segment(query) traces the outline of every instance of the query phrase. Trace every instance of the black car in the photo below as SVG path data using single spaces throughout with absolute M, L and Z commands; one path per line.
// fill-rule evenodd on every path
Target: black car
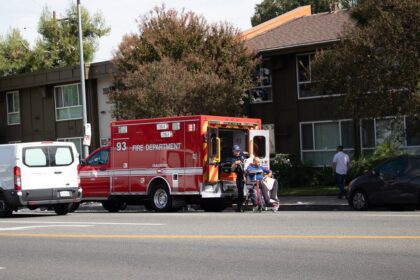
M 406 155 L 389 159 L 375 167 L 372 171 L 356 178 L 349 183 L 348 203 L 356 210 L 365 210 L 370 206 L 389 206 L 393 208 L 403 206 L 420 207 L 420 156 L 414 156 Z

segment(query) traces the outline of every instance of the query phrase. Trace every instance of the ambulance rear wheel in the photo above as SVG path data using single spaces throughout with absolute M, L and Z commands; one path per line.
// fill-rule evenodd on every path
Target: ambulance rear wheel
M 201 206 L 202 209 L 207 212 L 219 212 L 223 211 L 226 207 L 226 204 L 224 200 L 222 199 L 213 199 L 209 198 L 211 199 L 203 199 L 200 206 Z
M 117 201 L 103 201 L 102 204 L 103 208 L 109 212 L 114 213 L 118 212 L 125 209 L 127 205 L 125 202 Z
M 151 193 L 151 205 L 155 211 L 160 212 L 167 212 L 171 210 L 172 206 L 172 200 L 170 196 L 169 192 L 166 186 L 162 185 L 156 185 L 153 189 Z

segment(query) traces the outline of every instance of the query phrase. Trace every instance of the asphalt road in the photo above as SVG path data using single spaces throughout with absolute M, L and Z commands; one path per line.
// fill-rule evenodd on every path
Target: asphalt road
M 420 279 L 420 212 L 358 212 L 348 211 L 330 212 L 317 212 L 239 213 L 229 212 L 219 213 L 187 212 L 162 214 L 141 212 L 110 213 L 100 212 L 78 212 L 63 216 L 43 212 L 21 213 L 15 214 L 13 218 L 0 220 L 0 279 L 186 279 L 382 279 Z

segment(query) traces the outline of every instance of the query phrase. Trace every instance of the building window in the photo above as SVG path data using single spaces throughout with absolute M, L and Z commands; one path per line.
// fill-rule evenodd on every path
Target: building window
M 73 137 L 71 138 L 58 138 L 57 141 L 67 142 L 71 142 L 75 144 L 77 151 L 79 155 L 79 159 L 82 159 L 82 142 L 83 138 L 81 137 Z
M 20 104 L 19 93 L 18 91 L 14 91 L 12 92 L 7 92 L 6 96 L 7 100 L 6 105 L 7 103 L 7 121 L 8 125 L 16 125 L 20 124 Z
M 82 119 L 82 101 L 81 94 L 79 88 L 79 84 L 72 84 L 70 85 L 58 86 L 54 88 L 55 99 L 56 113 L 56 119 L 57 121 L 77 119 Z
M 420 120 L 413 120 L 407 117 L 398 118 L 388 117 L 387 118 L 365 119 L 361 121 L 361 134 L 362 152 L 367 153 L 373 151 L 376 145 L 379 145 L 389 140 L 400 144 L 403 149 L 415 153 L 420 153 Z
M 272 79 L 270 67 L 270 59 L 263 59 L 262 64 L 257 67 L 253 75 L 253 81 L 256 86 L 250 90 L 250 102 L 253 103 L 272 102 Z
M 336 151 L 336 147 L 342 144 L 346 152 L 352 155 L 354 151 L 354 143 L 353 122 L 350 120 L 339 120 L 337 121 L 310 122 L 300 123 L 301 137 L 301 157 L 303 161 L 308 162 L 315 166 L 331 165 L 332 159 Z
M 314 53 L 307 54 L 297 55 L 296 59 L 297 63 L 297 74 L 298 90 L 298 94 L 299 98 L 306 98 L 317 97 L 321 95 L 319 92 L 314 89 L 314 82 L 312 79 L 312 62 L 314 55 Z

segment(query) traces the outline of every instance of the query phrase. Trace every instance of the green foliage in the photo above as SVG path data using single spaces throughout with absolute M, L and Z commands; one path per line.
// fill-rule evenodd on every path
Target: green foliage
M 4 38 L 0 36 L 0 77 L 10 75 L 21 73 L 29 70 L 29 63 L 31 55 L 30 51 L 28 48 L 29 44 L 21 35 L 19 29 L 12 29 Z
M 333 2 L 330 0 L 264 0 L 259 4 L 255 4 L 255 10 L 254 14 L 251 19 L 252 26 L 255 26 L 287 12 L 296 8 L 300 6 L 311 5 L 312 13 L 317 13 L 326 12 L 330 10 L 330 4 Z M 342 1 L 337 1 L 341 8 L 349 8 L 353 6 L 358 0 L 340 0 Z
M 273 175 L 278 181 L 280 186 L 292 186 L 290 187 L 308 186 L 313 185 L 314 172 L 314 168 L 310 165 L 301 161 L 296 157 L 292 155 L 286 154 L 276 154 L 271 163 L 270 167 L 273 173 Z
M 32 68 L 33 70 L 40 69 L 47 69 L 59 66 L 74 65 L 80 64 L 78 30 L 78 23 L 77 6 L 74 2 L 66 12 L 66 16 L 61 19 L 57 19 L 46 6 L 41 16 L 38 26 L 38 31 L 42 36 L 36 43 Z M 81 7 L 81 15 L 84 58 L 85 62 L 89 62 L 93 59 L 95 51 L 98 45 L 98 38 L 109 34 L 110 28 L 105 26 L 104 18 L 99 14 L 90 15 L 87 9 Z
M 257 62 L 253 55 L 247 51 L 239 36 L 239 31 L 227 24 L 207 24 L 204 18 L 191 12 L 178 12 L 173 9 L 167 9 L 163 6 L 154 9 L 148 14 L 138 20 L 139 30 L 137 34 L 126 35 L 120 44 L 113 61 L 117 69 L 116 80 L 119 89 L 110 95 L 110 102 L 115 105 L 113 113 L 117 118 L 121 119 L 198 114 L 242 115 L 244 111 L 243 105 L 246 97 L 245 90 L 251 87 L 251 74 Z
M 41 15 L 38 28 L 38 31 L 41 36 L 37 41 L 35 47 L 31 49 L 29 43 L 21 35 L 18 29 L 13 29 L 4 38 L 0 36 L 0 76 L 4 76 L 42 69 L 48 69 L 56 67 L 76 65 L 80 63 L 78 33 L 78 27 L 77 4 L 72 4 L 70 8 L 66 12 L 65 18 L 61 19 L 54 18 L 50 10 L 46 7 Z M 111 28 L 105 26 L 104 20 L 100 14 L 94 14 L 92 17 L 87 10 L 81 7 L 81 15 L 83 34 L 84 60 L 88 63 L 93 59 L 98 43 L 98 38 L 108 34 Z
M 309 164 L 303 162 L 295 156 L 287 154 L 276 154 L 272 160 L 271 165 L 271 170 L 273 171 L 273 175 L 278 181 L 280 186 L 287 189 L 285 193 L 290 194 L 295 192 L 289 188 L 308 188 L 322 186 L 335 186 L 335 179 L 333 175 L 331 166 L 317 167 L 313 167 Z M 363 156 L 356 160 L 351 160 L 347 176 L 347 182 L 349 182 L 356 177 L 361 175 L 366 172 L 373 169 L 373 167 L 389 158 L 405 154 L 399 143 L 394 141 L 392 139 L 384 142 L 376 147 L 372 154 Z M 314 189 L 309 191 L 315 193 L 320 192 L 320 190 Z M 334 187 L 333 190 L 333 194 L 337 193 Z
M 357 24 L 352 28 L 348 28 L 342 35 L 341 42 L 332 48 L 318 52 L 312 65 L 313 80 L 317 80 L 319 89 L 327 94 L 344 93 L 338 110 L 357 121 L 363 118 L 382 116 L 397 116 L 406 115 L 418 117 L 420 110 L 420 60 L 417 56 L 420 52 L 420 12 L 420 2 L 416 0 L 360 0 L 358 5 L 352 9 L 351 15 Z
M 363 156 L 356 160 L 351 161 L 349 167 L 348 177 L 348 181 L 349 181 L 362 174 L 373 169 L 373 167 L 389 158 L 405 154 L 405 153 L 401 148 L 399 143 L 390 140 L 383 143 L 379 145 L 377 145 L 374 151 L 371 155 Z

